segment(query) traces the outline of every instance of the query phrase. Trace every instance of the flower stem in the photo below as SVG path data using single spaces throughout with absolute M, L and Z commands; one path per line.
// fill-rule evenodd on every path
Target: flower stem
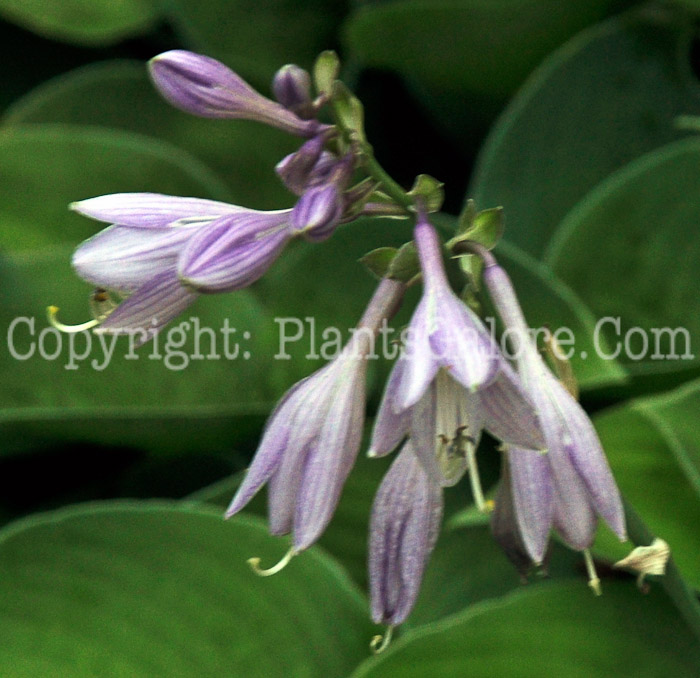
M 369 175 L 380 182 L 381 189 L 399 205 L 408 211 L 412 211 L 414 201 L 394 179 L 383 169 L 374 156 L 372 146 L 366 142 L 360 144 L 365 167 Z
M 700 602 L 695 591 L 684 581 L 678 568 L 671 555 L 667 564 L 665 575 L 660 577 L 660 583 L 685 621 L 700 641 Z M 628 501 L 623 497 L 627 526 L 629 537 L 637 546 L 650 544 L 655 537 Z

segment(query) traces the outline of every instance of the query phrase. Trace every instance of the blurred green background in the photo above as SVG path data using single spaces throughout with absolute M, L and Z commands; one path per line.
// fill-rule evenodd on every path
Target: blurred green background
M 121 344 L 105 370 L 97 342 L 83 361 L 69 362 L 69 337 L 46 333 L 45 306 L 56 304 L 65 323 L 85 321 L 91 289 L 70 271 L 70 252 L 100 226 L 67 210 L 69 202 L 110 192 L 151 191 L 216 199 L 261 209 L 289 207 L 294 199 L 275 178 L 273 168 L 298 142 L 250 122 L 199 120 L 167 106 L 146 78 L 145 60 L 172 47 L 200 51 L 225 62 L 267 95 L 275 69 L 290 61 L 308 68 L 321 50 L 336 49 L 343 62 L 342 77 L 364 102 L 368 136 L 382 165 L 406 188 L 423 171 L 446 183 L 445 227 L 471 197 L 481 209 L 504 205 L 507 235 L 496 251 L 515 281 L 531 326 L 570 327 L 578 340 L 573 365 L 621 488 L 653 533 L 667 539 L 687 585 L 700 588 L 700 138 L 700 44 L 698 0 L 646 3 L 610 0 L 0 0 L 0 108 L 0 314 L 3 342 L 0 358 L 0 520 L 0 675 L 6 678 L 204 676 L 700 676 L 700 644 L 656 580 L 646 596 L 608 564 L 629 551 L 602 529 L 596 549 L 605 594 L 598 600 L 587 591 L 581 558 L 554 544 L 549 577 L 524 586 L 493 543 L 485 520 L 471 513 L 469 490 L 461 485 L 447 493 L 448 515 L 417 606 L 396 643 L 382 657 L 370 658 L 365 566 L 366 517 L 387 460 L 360 460 L 322 543 L 269 581 L 252 577 L 244 561 L 253 554 L 272 564 L 287 546 L 265 534 L 263 496 L 242 516 L 224 524 L 220 517 L 254 451 L 267 413 L 285 390 L 321 363 L 306 359 L 308 339 L 291 347 L 292 361 L 273 360 L 279 349 L 277 317 L 314 317 L 317 328 L 354 326 L 375 284 L 356 259 L 369 250 L 410 239 L 410 227 L 395 220 L 360 221 L 341 229 L 325 244 L 292 247 L 249 291 L 201 299 L 182 317 L 218 328 L 225 320 L 249 335 L 237 360 L 192 360 L 191 338 L 168 366 L 145 345 L 133 360 Z M 653 339 L 652 328 L 686 328 L 690 346 L 677 337 L 677 359 L 668 333 L 644 352 L 642 335 Z M 596 325 L 604 317 L 620 318 L 597 337 L 608 352 L 630 342 L 615 361 L 595 354 Z M 370 373 L 370 414 L 375 410 L 389 366 L 376 364 Z M 488 485 L 498 479 L 498 456 L 490 447 L 480 455 Z M 54 360 L 22 359 L 41 338 Z M 410 302 L 396 321 L 398 327 L 409 318 Z

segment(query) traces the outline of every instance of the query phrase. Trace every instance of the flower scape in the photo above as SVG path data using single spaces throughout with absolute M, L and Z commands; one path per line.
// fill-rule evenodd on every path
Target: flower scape
M 296 199 L 287 210 L 261 211 L 205 199 L 146 193 L 124 193 L 87 198 L 71 205 L 77 213 L 110 225 L 78 247 L 71 263 L 79 276 L 98 288 L 90 322 L 70 327 L 58 322 L 54 306 L 48 310 L 54 326 L 69 332 L 89 328 L 98 333 L 133 334 L 143 344 L 203 294 L 237 291 L 259 280 L 294 238 L 321 245 L 341 225 L 372 216 L 413 220 L 413 240 L 393 252 L 370 252 L 364 260 L 379 280 L 353 335 L 336 358 L 288 390 L 269 417 L 251 466 L 225 514 L 228 518 L 241 511 L 261 488 L 267 485 L 270 533 L 291 536 L 291 547 L 282 561 L 266 570 L 255 557 L 249 560 L 257 575 L 273 575 L 318 540 L 331 520 L 361 446 L 365 419 L 367 358 L 380 327 L 396 313 L 409 286 L 423 288 L 374 421 L 368 457 L 396 456 L 377 491 L 369 522 L 368 565 L 372 620 L 388 629 L 371 642 L 375 652 L 387 646 L 393 629 L 405 621 L 417 600 L 423 574 L 440 532 L 444 492 L 468 475 L 477 510 L 490 514 L 493 535 L 522 576 L 545 563 L 552 533 L 583 556 L 593 591 L 601 592 L 590 551 L 600 517 L 623 542 L 627 532 L 622 501 L 592 423 L 572 393 L 548 365 L 530 334 L 511 281 L 490 250 L 498 239 L 476 227 L 473 211 L 459 220 L 456 234 L 444 242 L 430 215 L 440 209 L 443 189 L 437 180 L 422 174 L 407 192 L 378 165 L 363 129 L 361 103 L 338 78 L 339 64 L 334 52 L 320 54 L 312 74 L 292 64 L 279 69 L 271 85 L 276 101 L 262 96 L 224 64 L 204 56 L 176 49 L 153 58 L 149 71 L 156 88 L 172 105 L 198 117 L 254 120 L 300 138 L 299 149 L 279 162 L 274 171 Z M 487 499 L 482 491 L 476 457 L 483 430 L 500 443 L 502 476 L 494 499 Z M 472 303 L 483 287 L 509 335 L 513 358 L 505 356 Z M 464 290 L 457 290 L 448 269 L 457 261 L 462 264 Z

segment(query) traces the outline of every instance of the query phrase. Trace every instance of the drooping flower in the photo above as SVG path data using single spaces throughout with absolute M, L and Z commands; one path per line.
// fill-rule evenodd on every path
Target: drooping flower
M 370 522 L 368 566 L 372 617 L 374 621 L 391 627 L 401 624 L 406 618 L 415 604 L 425 568 L 438 536 L 443 510 L 442 488 L 427 475 L 416 457 L 410 439 L 403 447 L 383 479 L 374 500 Z
M 512 495 L 518 529 L 526 550 L 535 563 L 542 562 L 552 527 L 557 530 L 567 544 L 578 550 L 587 550 L 593 541 L 598 516 L 602 517 L 621 540 L 626 540 L 625 518 L 620 494 L 592 423 L 582 407 L 548 369 L 529 334 L 526 322 L 507 274 L 491 257 L 486 257 L 484 279 L 497 310 L 510 334 L 519 373 L 524 387 L 537 408 L 546 442 L 547 455 L 534 455 L 515 446 L 507 449 Z
M 300 137 L 312 137 L 328 127 L 314 119 L 304 120 L 284 105 L 263 96 L 225 65 L 209 57 L 182 50 L 172 50 L 154 57 L 150 62 L 150 75 L 156 87 L 171 104 L 189 113 L 203 117 L 216 118 L 248 119 L 261 122 Z
M 126 297 L 101 323 L 97 331 L 112 333 L 125 332 L 155 332 L 181 312 L 201 294 L 236 290 L 248 286 L 263 275 L 293 235 L 289 227 L 291 210 L 263 212 L 215 201 L 145 193 L 104 195 L 72 204 L 74 210 L 91 218 L 114 224 L 86 241 L 73 254 L 73 265 L 77 273 L 88 282 Z
M 239 512 L 264 484 L 268 483 L 269 526 L 272 534 L 279 535 L 293 531 L 293 553 L 305 550 L 317 540 L 330 520 L 339 499 L 344 482 L 354 463 L 360 445 L 364 420 L 367 356 L 372 348 L 373 339 L 383 320 L 393 315 L 403 295 L 405 286 L 397 281 L 382 280 L 351 339 L 334 360 L 290 389 L 277 406 L 268 420 L 261 442 L 246 477 L 229 507 L 226 516 Z
M 469 468 L 476 501 L 482 503 L 475 466 L 474 454 L 484 428 L 501 440 L 537 450 L 543 448 L 545 443 L 534 407 L 522 388 L 518 378 L 478 318 L 451 290 L 444 271 L 439 240 L 433 227 L 423 219 L 419 219 L 415 237 L 424 278 L 424 293 L 410 323 L 406 350 L 395 366 L 389 379 L 375 424 L 369 456 L 381 456 L 393 450 L 406 435 L 410 435 L 415 453 L 434 482 L 444 486 L 456 484 Z

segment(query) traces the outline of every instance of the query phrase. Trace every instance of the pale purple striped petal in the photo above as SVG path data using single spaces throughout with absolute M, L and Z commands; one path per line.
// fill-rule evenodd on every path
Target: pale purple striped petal
M 363 359 L 359 360 L 350 359 L 333 366 L 338 373 L 335 393 L 319 436 L 307 458 L 301 483 L 294 522 L 294 545 L 296 550 L 306 549 L 317 540 L 329 522 L 336 507 L 347 475 L 356 458 L 361 442 L 365 409 L 365 377 L 366 363 Z
M 441 488 L 430 481 L 415 457 L 409 440 L 402 450 L 383 479 L 374 501 L 370 523 L 369 556 L 369 576 L 372 618 L 376 622 L 394 626 L 404 622 L 415 604 L 426 564 L 434 547 L 439 531 L 442 516 L 443 504 Z
M 595 536 L 597 519 L 586 488 L 584 483 L 566 457 L 566 453 L 562 450 L 550 450 L 550 457 L 555 493 L 553 522 L 556 529 L 566 543 L 576 550 L 582 550 L 590 548 Z
M 494 501 L 495 505 L 490 517 L 491 530 L 495 540 L 501 547 L 507 557 L 526 582 L 526 576 L 532 567 L 533 561 L 524 544 L 517 522 L 516 510 L 513 501 L 510 472 L 507 454 L 503 454 L 502 463 L 502 473 Z
M 295 398 L 297 405 L 280 413 L 280 417 L 286 422 L 292 432 L 282 450 L 283 454 L 280 464 L 270 478 L 268 488 L 268 511 L 270 532 L 274 535 L 286 534 L 292 529 L 298 496 L 306 460 L 311 452 L 316 446 L 319 433 L 327 414 L 334 383 L 331 364 L 319 370 L 305 380 L 303 388 L 298 391 Z
M 335 184 L 327 184 L 319 186 L 311 187 L 303 193 L 293 209 L 291 217 L 291 228 L 296 233 L 303 233 L 305 238 L 314 242 L 325 240 L 330 236 L 342 217 L 344 205 L 341 192 Z
M 546 443 L 533 402 L 525 392 L 517 376 L 503 360 L 499 373 L 495 380 L 474 395 L 479 398 L 484 420 L 484 426 L 490 433 L 503 442 L 520 447 L 536 450 L 546 449 Z
M 405 364 L 402 377 L 397 389 L 396 398 L 397 408 L 401 410 L 409 408 L 420 399 L 434 378 L 440 365 L 433 354 L 430 344 L 429 338 L 433 328 L 430 324 L 433 320 L 430 306 L 433 300 L 424 294 L 413 315 L 409 326 L 407 340 L 404 350 Z
M 141 344 L 150 338 L 162 327 L 178 315 L 196 299 L 199 295 L 181 286 L 174 268 L 161 272 L 137 290 L 117 307 L 94 332 L 101 333 L 114 334 L 127 333 L 141 333 Z
M 202 228 L 189 240 L 178 261 L 178 273 L 184 283 L 202 292 L 215 292 L 230 291 L 248 286 L 261 277 L 276 259 L 291 237 L 287 225 L 290 211 L 270 212 L 266 213 L 249 211 L 244 214 L 224 217 Z
M 401 409 L 397 401 L 397 391 L 402 378 L 405 363 L 404 359 L 399 358 L 393 368 L 386 385 L 381 403 L 375 419 L 368 456 L 375 457 L 382 457 L 394 450 L 407 434 L 410 426 L 411 414 L 411 409 Z
M 541 563 L 545 554 L 553 521 L 554 507 L 554 490 L 552 473 L 547 455 L 530 450 L 515 447 L 507 450 L 511 480 L 512 497 L 516 512 L 519 531 L 524 545 L 535 564 Z
M 280 104 L 263 96 L 225 65 L 211 58 L 182 50 L 173 50 L 157 56 L 149 64 L 151 78 L 163 96 L 173 105 L 194 115 L 213 118 L 234 118 L 255 120 L 274 126 L 292 134 L 304 137 L 311 137 L 321 127 L 316 120 L 303 120 Z
M 245 208 L 221 202 L 196 198 L 174 196 L 152 193 L 118 193 L 91 198 L 72 203 L 70 208 L 83 215 L 102 222 L 142 228 L 151 228 L 168 225 L 183 219 L 212 220 L 223 215 L 245 211 Z
M 73 254 L 72 265 L 80 277 L 96 286 L 122 292 L 134 292 L 157 274 L 166 270 L 174 269 L 180 251 L 192 233 L 192 229 L 172 229 L 168 228 L 144 229 L 121 226 L 112 226 L 97 234 L 80 245 Z
M 307 377 L 296 384 L 287 391 L 268 418 L 262 438 L 250 467 L 243 482 L 237 491 L 226 512 L 226 517 L 230 517 L 242 509 L 271 477 L 279 466 L 283 454 L 293 434 L 298 433 L 294 425 L 296 413 L 305 401 L 304 395 L 306 386 L 311 377 Z
M 591 421 L 581 407 L 561 384 L 552 377 L 550 385 L 552 398 L 556 399 L 563 425 L 563 446 L 577 472 L 584 482 L 590 496 L 591 502 L 597 512 L 623 542 L 627 538 L 624 512 L 621 497 L 599 439 Z
M 430 335 L 430 348 L 441 366 L 448 370 L 451 375 L 467 389 L 475 391 L 491 382 L 501 366 L 501 357 L 497 347 L 475 314 L 447 287 L 436 295 L 434 310 L 436 328 Z

